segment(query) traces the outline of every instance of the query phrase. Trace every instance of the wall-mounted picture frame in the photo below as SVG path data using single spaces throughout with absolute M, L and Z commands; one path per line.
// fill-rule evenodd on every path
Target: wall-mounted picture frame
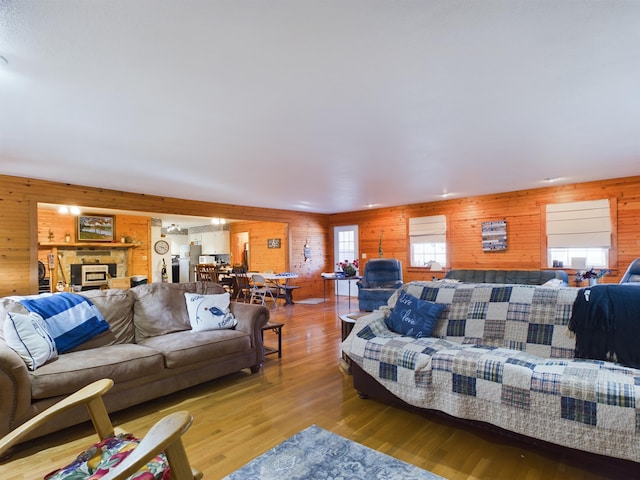
M 115 238 L 115 216 L 111 215 L 87 214 L 89 215 L 79 215 L 77 218 L 77 242 L 113 242 Z
M 281 248 L 281 239 L 279 238 L 272 238 L 267 240 L 267 247 L 270 248 Z
M 507 225 L 505 220 L 498 220 L 500 221 L 484 222 L 482 224 L 482 249 L 486 252 L 494 252 L 507 250 Z

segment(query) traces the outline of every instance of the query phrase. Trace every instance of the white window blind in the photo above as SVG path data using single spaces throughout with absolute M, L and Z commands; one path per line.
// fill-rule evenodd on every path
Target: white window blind
M 547 204 L 546 209 L 546 216 L 547 238 L 549 248 L 571 247 L 590 247 L 611 248 L 611 224 L 609 199 L 598 200 L 557 204 Z
M 446 243 L 446 215 L 435 215 L 433 216 L 410 218 L 409 221 L 409 234 L 411 243 L 435 243 L 437 242 Z

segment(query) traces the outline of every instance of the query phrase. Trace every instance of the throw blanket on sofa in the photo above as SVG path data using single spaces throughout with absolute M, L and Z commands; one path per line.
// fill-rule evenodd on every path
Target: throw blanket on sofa
M 575 357 L 619 362 L 627 367 L 640 368 L 640 352 L 637 347 L 640 336 L 640 287 L 635 285 L 612 284 L 608 285 L 599 285 L 582 289 L 575 300 L 568 329 L 576 334 Z
M 37 313 L 44 319 L 50 334 L 53 338 L 59 353 L 64 353 L 85 342 L 102 332 L 108 330 L 109 326 L 100 312 L 91 301 L 80 295 L 69 293 L 60 293 L 31 299 L 23 299 L 19 302 L 29 311 Z

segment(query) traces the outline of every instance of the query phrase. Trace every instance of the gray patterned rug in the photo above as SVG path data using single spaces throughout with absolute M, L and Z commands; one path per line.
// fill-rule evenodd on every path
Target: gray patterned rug
M 222 480 L 249 480 L 253 479 L 268 480 L 309 480 L 313 479 L 334 480 L 369 480 L 373 479 L 386 480 L 435 480 L 443 478 L 429 472 L 334 434 L 315 425 L 313 425 L 296 434 Z

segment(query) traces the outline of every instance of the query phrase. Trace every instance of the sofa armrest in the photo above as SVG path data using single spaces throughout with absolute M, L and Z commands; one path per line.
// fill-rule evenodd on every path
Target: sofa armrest
M 253 304 L 247 304 L 239 302 L 230 302 L 230 310 L 238 322 L 236 329 L 250 334 L 252 346 L 256 348 L 257 354 L 256 361 L 256 365 L 262 364 L 264 360 L 264 351 L 262 337 L 262 329 L 270 319 L 270 312 L 265 306 Z
M 25 363 L 18 354 L 7 345 L 4 340 L 0 340 L 0 437 L 5 435 L 19 424 L 19 418 L 27 418 L 31 403 L 31 384 L 27 368 Z

